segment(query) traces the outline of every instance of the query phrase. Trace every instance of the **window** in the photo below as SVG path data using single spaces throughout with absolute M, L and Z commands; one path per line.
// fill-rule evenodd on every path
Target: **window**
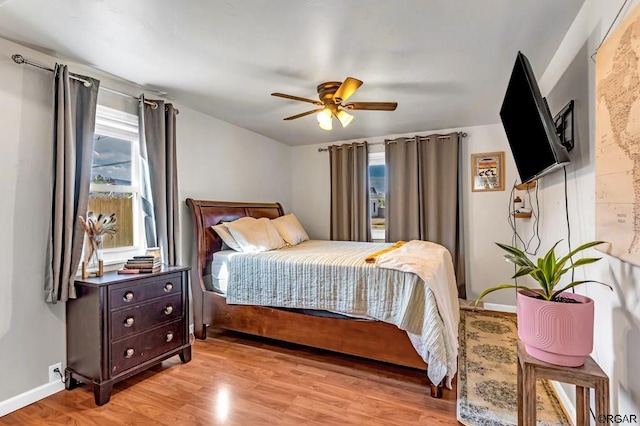
M 140 176 L 138 144 L 138 120 L 137 116 L 98 105 L 97 112 L 88 210 L 96 215 L 116 213 L 118 232 L 114 235 L 104 237 L 104 259 L 106 264 L 121 262 L 142 251 L 144 244 L 144 236 L 141 224 L 140 193 Z
M 372 241 L 385 241 L 385 235 L 386 201 L 387 184 L 386 186 L 386 177 L 385 152 L 369 152 L 369 167 L 368 165 L 370 188 L 369 198 L 370 208 Z

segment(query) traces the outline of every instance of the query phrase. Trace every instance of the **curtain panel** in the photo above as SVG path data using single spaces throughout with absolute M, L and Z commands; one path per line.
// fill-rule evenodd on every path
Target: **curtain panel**
M 415 239 L 435 242 L 447 248 L 451 254 L 457 279 L 459 297 L 466 298 L 464 250 L 461 214 L 461 194 L 460 139 L 457 132 L 445 135 L 418 136 L 385 141 L 385 155 L 388 179 L 386 240 L 390 242 Z
M 95 122 L 99 80 L 84 76 L 79 76 L 90 84 L 88 88 L 83 82 L 71 78 L 66 65 L 56 64 L 54 71 L 54 89 L 53 110 L 54 114 L 52 184 L 52 201 L 49 237 L 47 244 L 47 264 L 45 274 L 45 300 L 50 303 L 64 302 L 71 298 L 76 298 L 74 282 L 77 270 L 81 260 L 84 237 L 84 230 L 79 220 L 79 216 L 86 217 L 88 204 L 94 141 Z
M 160 247 L 163 262 L 170 265 L 176 265 L 181 257 L 178 251 L 179 243 L 179 227 L 176 143 L 176 117 L 177 111 L 172 104 L 159 100 L 153 100 L 145 102 L 145 97 L 141 94 L 139 104 L 139 125 L 140 139 L 141 173 L 143 181 L 142 194 L 143 213 L 145 217 L 145 229 L 148 247 Z
M 330 239 L 342 241 L 371 241 L 370 216 L 369 211 L 368 144 L 365 142 L 330 146 L 329 147 L 331 186 L 331 206 Z

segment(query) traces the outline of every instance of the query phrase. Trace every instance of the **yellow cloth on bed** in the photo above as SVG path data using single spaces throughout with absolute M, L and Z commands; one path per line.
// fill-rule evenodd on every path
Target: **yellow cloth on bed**
M 365 260 L 366 263 L 375 263 L 378 256 L 379 256 L 390 251 L 401 247 L 405 244 L 406 244 L 406 241 L 399 241 L 394 244 L 394 245 L 384 249 L 376 252 L 366 257 Z

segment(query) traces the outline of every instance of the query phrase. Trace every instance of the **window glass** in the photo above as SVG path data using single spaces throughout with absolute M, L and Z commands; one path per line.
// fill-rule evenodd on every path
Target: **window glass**
M 93 212 L 95 216 L 116 214 L 117 222 L 117 233 L 113 235 L 106 235 L 103 242 L 105 261 L 115 263 L 126 260 L 133 255 L 138 254 L 143 250 L 143 230 L 140 224 L 141 217 L 140 210 L 139 184 L 140 180 L 139 173 L 138 134 L 137 117 L 133 115 L 98 105 L 94 143 L 88 211 Z
M 91 178 L 93 183 L 102 183 L 116 185 L 131 185 L 132 181 L 132 145 L 131 141 L 103 135 L 96 134 L 94 138 L 94 147 Z
M 387 184 L 384 152 L 369 153 L 369 178 L 370 188 L 369 197 L 371 221 L 372 240 L 376 241 L 385 241 L 386 202 Z

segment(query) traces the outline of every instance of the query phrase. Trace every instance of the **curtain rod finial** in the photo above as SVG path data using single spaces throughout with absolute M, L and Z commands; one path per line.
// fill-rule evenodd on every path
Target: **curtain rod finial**
M 18 54 L 15 54 L 11 56 L 11 57 L 14 62 L 18 64 L 23 64 L 25 61 L 23 56 Z

